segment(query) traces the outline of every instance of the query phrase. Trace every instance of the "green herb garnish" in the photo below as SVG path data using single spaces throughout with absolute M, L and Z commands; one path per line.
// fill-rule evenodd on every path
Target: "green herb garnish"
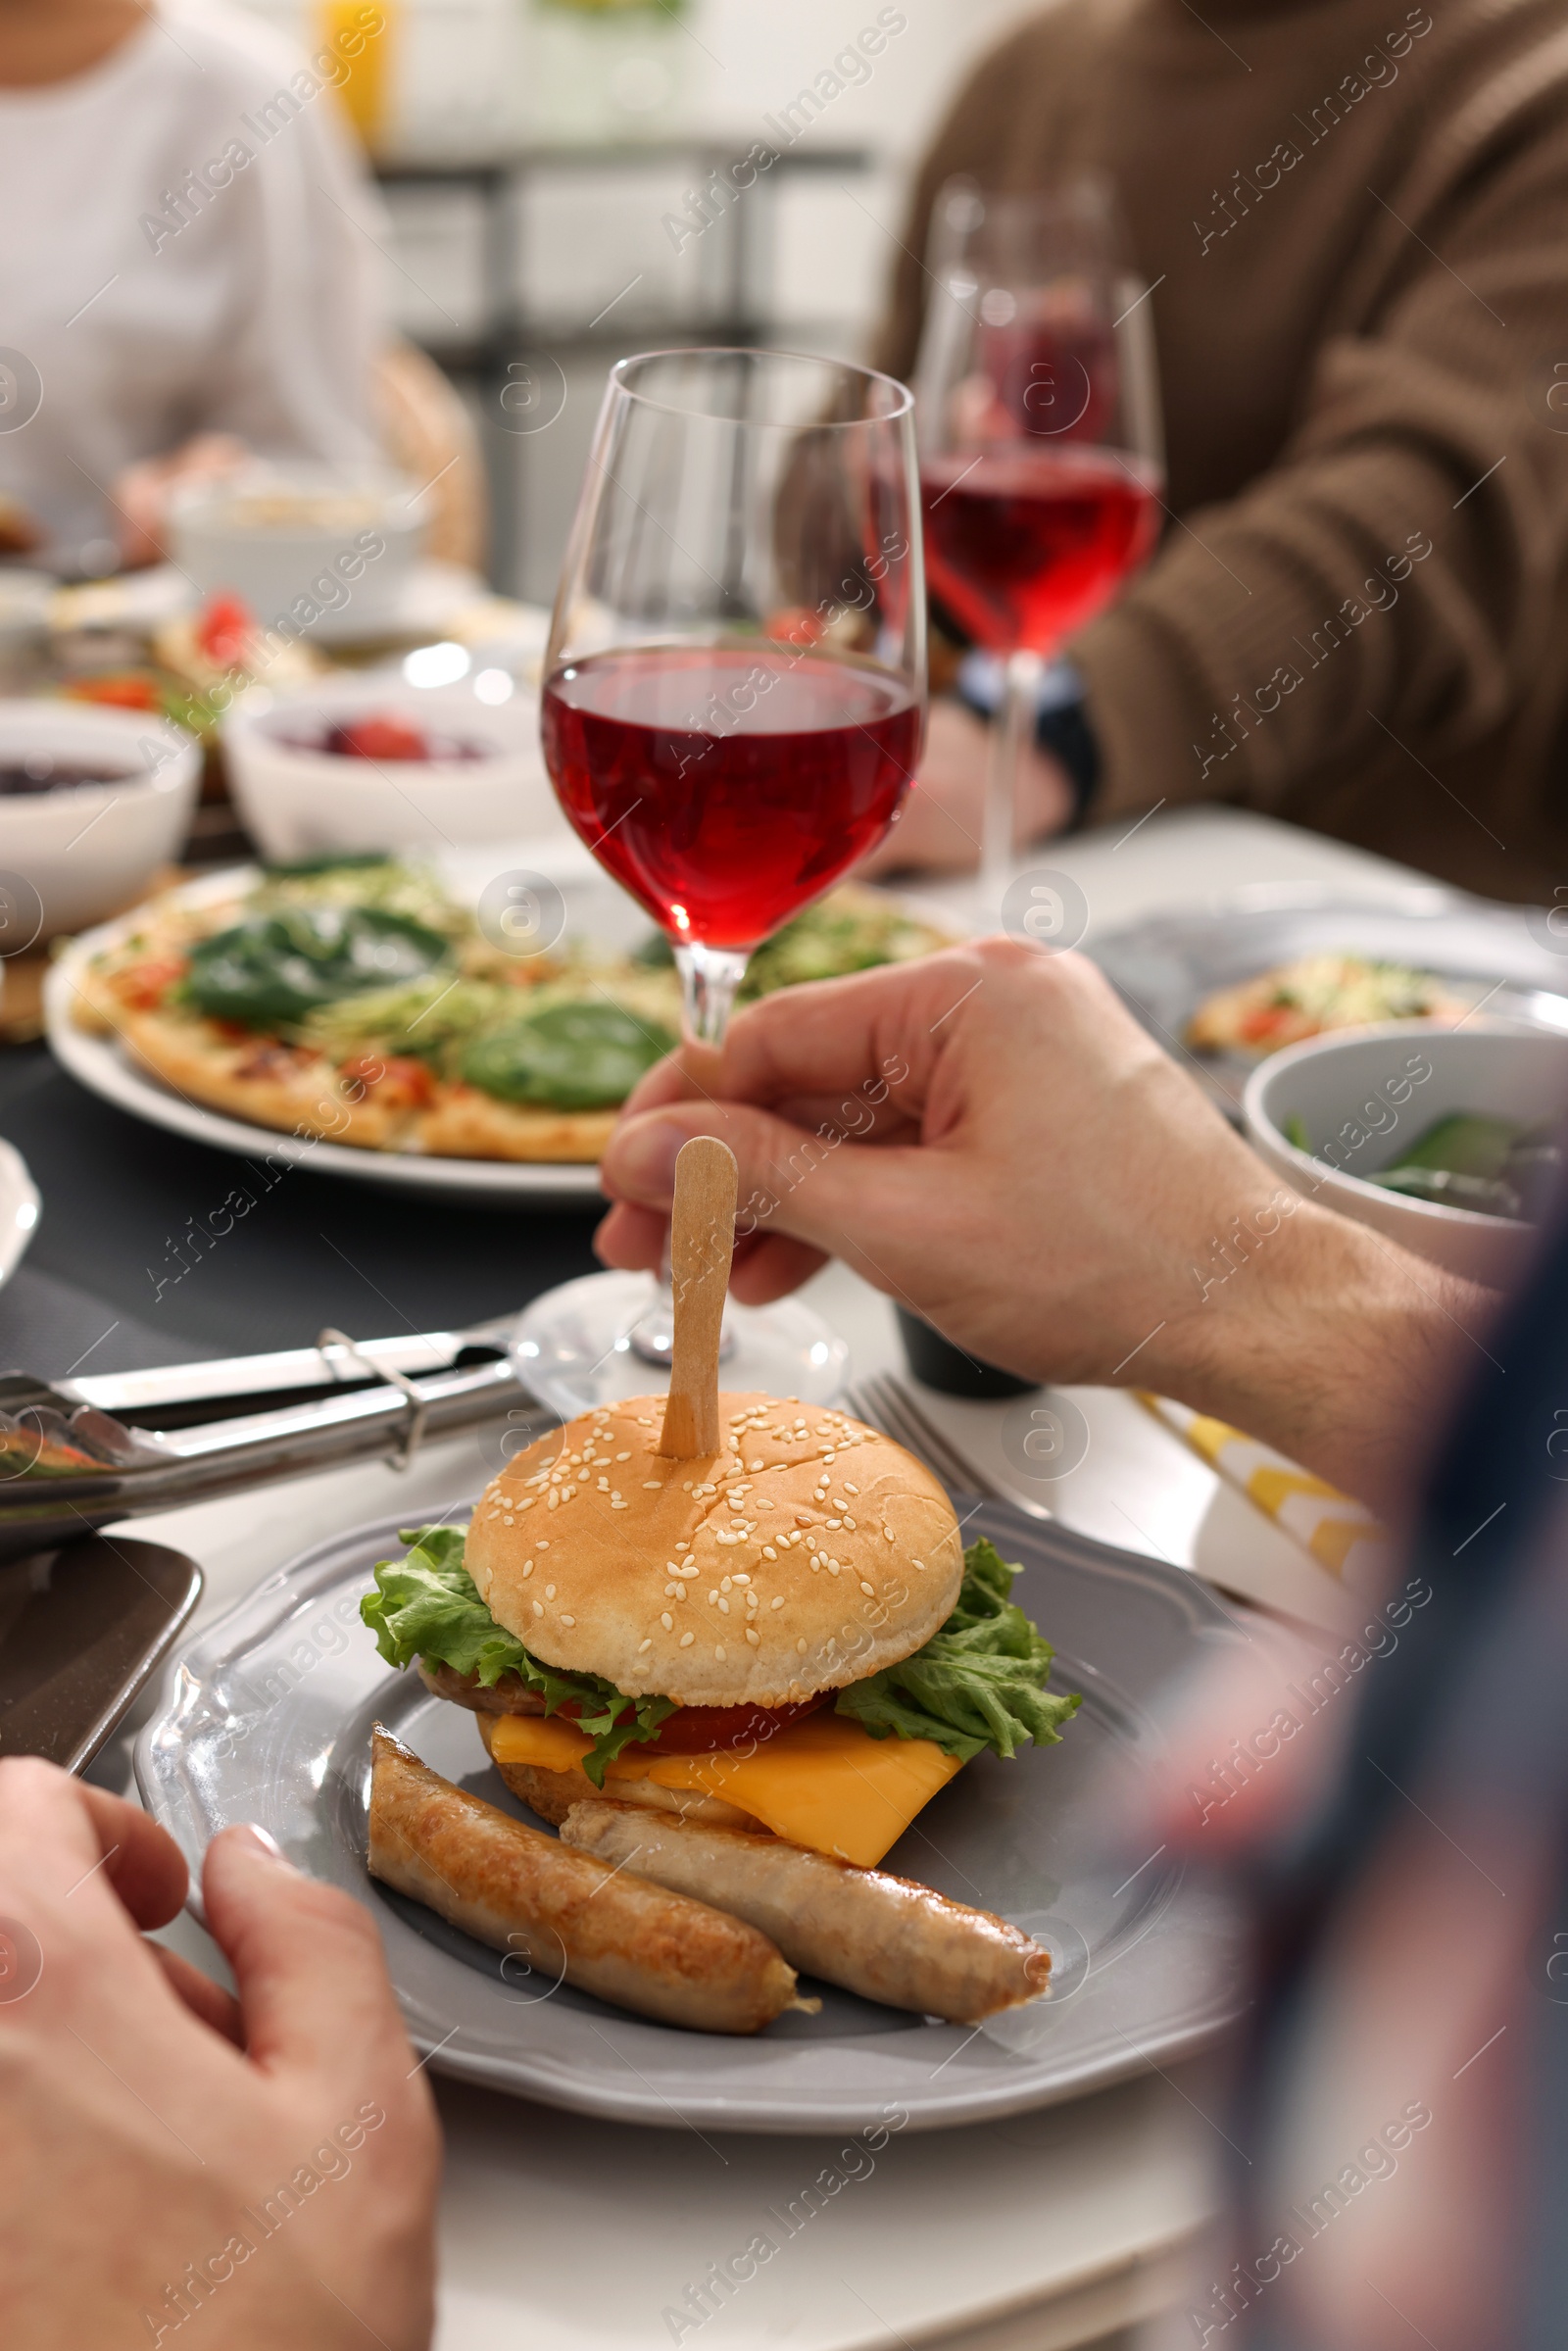
M 359 873 L 370 869 L 395 870 L 395 861 L 382 851 L 357 852 L 330 851 L 292 860 L 274 860 L 263 862 L 263 872 L 269 881 L 310 879 L 342 871 Z
M 787 987 L 840 976 L 923 955 L 948 943 L 942 933 L 914 919 L 896 903 L 851 885 L 807 907 L 753 953 L 738 995 L 743 1003 Z
M 556 1004 L 521 1016 L 472 1040 L 462 1053 L 459 1072 L 469 1083 L 503 1101 L 579 1111 L 615 1106 L 624 1101 L 643 1074 L 674 1047 L 671 1033 L 606 1001 Z
M 386 1053 L 422 1056 L 446 1075 L 449 1053 L 489 1025 L 514 1014 L 515 993 L 483 981 L 465 978 L 454 981 L 446 965 L 401 986 L 372 990 L 323 1004 L 302 1024 L 302 1039 L 338 1061 L 370 1048 Z
M 263 867 L 262 878 L 248 896 L 248 910 L 252 915 L 271 914 L 299 907 L 368 907 L 407 917 L 454 942 L 470 938 L 474 928 L 472 915 L 450 897 L 435 870 L 379 854 L 334 854 Z
M 408 916 L 373 906 L 297 906 L 254 916 L 193 947 L 182 994 L 204 1014 L 260 1030 L 294 1028 L 317 1008 L 342 998 L 413 981 L 447 963 L 451 953 L 446 939 Z
M 952 942 L 943 932 L 919 920 L 892 900 L 852 884 L 832 892 L 792 918 L 752 954 L 738 996 L 743 1003 L 789 986 L 850 974 L 880 965 L 921 956 Z M 672 965 L 673 950 L 663 933 L 653 933 L 634 951 L 633 959 L 651 970 Z

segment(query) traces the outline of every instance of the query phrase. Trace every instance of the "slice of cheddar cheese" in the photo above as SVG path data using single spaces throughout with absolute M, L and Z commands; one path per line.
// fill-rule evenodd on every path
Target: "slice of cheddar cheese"
M 780 1838 L 867 1867 L 876 1865 L 931 1798 L 962 1767 L 933 1742 L 893 1737 L 878 1740 L 852 1720 L 826 1711 L 795 1721 L 753 1750 L 685 1755 L 624 1752 L 606 1767 L 606 1794 L 612 1794 L 612 1782 L 645 1778 L 665 1788 L 696 1790 L 733 1803 L 762 1822 Z M 560 1719 L 506 1714 L 487 1727 L 490 1751 L 498 1761 L 562 1771 L 578 1764 L 593 1742 L 572 1724 Z

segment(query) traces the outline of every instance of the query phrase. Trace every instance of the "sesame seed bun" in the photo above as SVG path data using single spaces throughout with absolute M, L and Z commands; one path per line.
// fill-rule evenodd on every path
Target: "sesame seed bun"
M 719 1457 L 680 1462 L 658 1455 L 663 1397 L 632 1398 L 578 1417 L 520 1453 L 479 1498 L 466 1543 L 466 1565 L 493 1617 L 544 1663 L 603 1676 L 630 1695 L 664 1694 L 684 1705 L 788 1704 L 863 1679 L 918 1649 L 951 1614 L 962 1577 L 958 1525 L 941 1484 L 910 1454 L 878 1432 L 832 1410 L 754 1394 L 721 1396 L 727 1447 Z

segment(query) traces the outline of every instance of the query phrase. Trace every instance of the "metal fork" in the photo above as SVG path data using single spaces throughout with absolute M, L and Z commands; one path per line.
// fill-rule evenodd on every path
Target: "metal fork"
M 925 1460 L 946 1486 L 989 1499 L 1002 1499 L 1032 1517 L 1051 1520 L 1055 1514 L 1049 1506 L 1015 1488 L 1002 1486 L 955 1442 L 895 1374 L 872 1374 L 848 1389 L 846 1397 L 855 1413 Z
M 1001 1490 L 924 1412 L 896 1375 L 872 1374 L 847 1389 L 846 1398 L 855 1414 L 919 1456 L 947 1486 L 994 1498 Z

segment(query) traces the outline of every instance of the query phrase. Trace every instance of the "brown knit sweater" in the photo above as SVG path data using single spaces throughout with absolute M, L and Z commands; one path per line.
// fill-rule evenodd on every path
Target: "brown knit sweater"
M 994 188 L 1025 188 L 1060 166 L 1098 165 L 1117 182 L 1136 267 L 1152 283 L 1173 514 L 1156 557 L 1116 607 L 1073 641 L 1104 759 L 1095 817 L 1202 798 L 1236 800 L 1410 860 L 1473 889 L 1528 901 L 1568 881 L 1568 29 L 1560 0 L 1060 0 L 985 59 L 960 96 L 922 172 L 879 364 L 907 376 L 918 341 L 927 213 L 941 179 L 964 170 Z

